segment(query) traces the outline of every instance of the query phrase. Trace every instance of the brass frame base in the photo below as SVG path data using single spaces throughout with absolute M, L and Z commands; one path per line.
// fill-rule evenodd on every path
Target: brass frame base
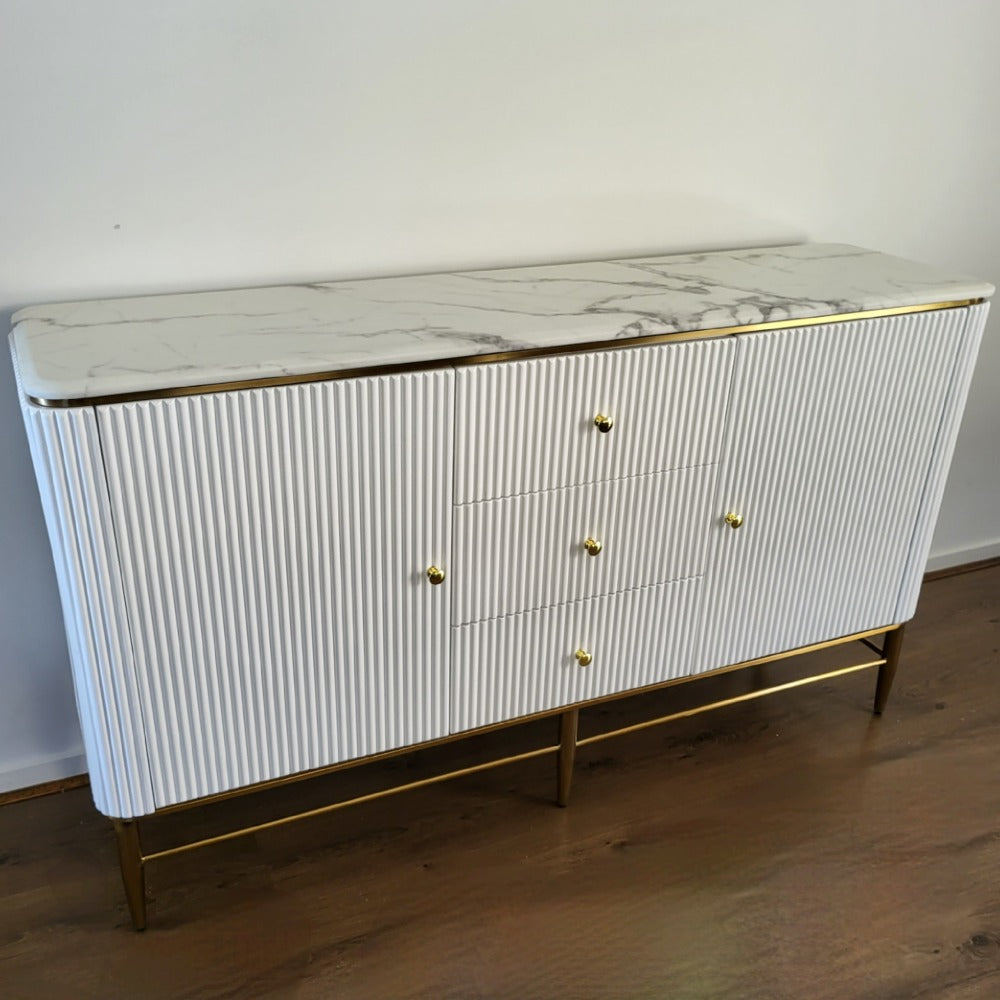
M 556 803 L 560 806 L 568 805 L 576 748 L 702 713 L 874 667 L 879 669 L 873 711 L 878 716 L 884 711 L 899 661 L 904 625 L 875 629 L 639 689 L 635 689 L 418 744 L 186 802 L 156 810 L 153 816 L 181 811 L 409 753 L 545 717 L 559 716 L 559 741 L 555 744 L 489 761 L 344 800 L 144 854 L 140 842 L 139 819 L 113 819 L 122 877 L 134 929 L 143 930 L 146 925 L 145 867 L 147 863 L 364 803 L 492 768 L 553 753 L 557 755 Z M 604 703 L 682 683 L 760 665 L 857 641 L 878 655 L 875 659 L 766 687 L 580 739 L 578 735 L 579 708 Z M 870 640 L 883 635 L 881 647 Z

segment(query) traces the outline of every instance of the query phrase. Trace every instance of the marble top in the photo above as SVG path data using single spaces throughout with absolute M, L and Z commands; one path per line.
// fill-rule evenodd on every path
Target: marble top
M 30 307 L 15 313 L 12 341 L 25 394 L 46 401 L 81 400 L 201 385 L 442 360 L 527 349 L 556 348 L 649 336 L 987 297 L 995 290 L 988 282 L 944 273 L 912 261 L 846 245 L 804 245 L 544 266 L 101 300 Z

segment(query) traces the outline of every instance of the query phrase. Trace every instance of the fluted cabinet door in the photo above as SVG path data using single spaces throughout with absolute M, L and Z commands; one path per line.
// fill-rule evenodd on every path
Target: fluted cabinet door
M 789 330 L 740 336 L 712 533 L 713 552 L 706 582 L 704 645 L 699 663 L 708 669 L 896 622 L 896 609 L 913 540 L 924 517 L 923 506 L 955 366 L 962 354 L 970 311 L 953 309 Z M 730 511 L 744 518 L 735 530 L 723 520 Z
M 124 575 L 156 802 L 161 806 L 440 736 L 448 730 L 448 588 L 428 584 L 427 566 L 449 567 L 452 448 L 453 373 L 441 371 L 120 404 L 99 408 L 99 420 Z

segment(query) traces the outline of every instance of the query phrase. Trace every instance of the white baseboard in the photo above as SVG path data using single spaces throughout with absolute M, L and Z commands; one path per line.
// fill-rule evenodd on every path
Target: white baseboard
M 926 564 L 925 571 L 932 572 L 978 561 L 1000 557 L 1000 540 L 985 545 L 931 555 Z
M 0 768 L 0 793 L 16 790 L 51 781 L 75 776 L 87 771 L 86 761 L 82 750 L 42 759 L 33 763 L 12 768 Z

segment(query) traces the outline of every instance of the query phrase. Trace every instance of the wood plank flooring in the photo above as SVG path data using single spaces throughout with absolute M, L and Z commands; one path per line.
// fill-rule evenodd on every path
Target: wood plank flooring
M 87 788 L 0 807 L 0 998 L 25 998 L 651 998 L 851 998 L 963 1000 L 1000 997 L 1000 566 L 929 583 L 908 632 L 895 688 L 883 719 L 870 717 L 873 670 L 740 705 L 580 750 L 570 808 L 555 808 L 554 758 L 528 761 L 151 865 L 149 931 L 130 931 L 109 823 L 94 812 Z M 238 821 L 262 819 L 295 803 L 317 803 L 553 740 L 557 723 L 548 721 L 261 796 L 160 820 L 147 837 L 150 848 Z M 783 664 L 697 682 L 581 717 L 581 735 L 795 676 L 804 667 Z M 827 651 L 807 664 L 810 671 L 852 662 L 842 651 Z

